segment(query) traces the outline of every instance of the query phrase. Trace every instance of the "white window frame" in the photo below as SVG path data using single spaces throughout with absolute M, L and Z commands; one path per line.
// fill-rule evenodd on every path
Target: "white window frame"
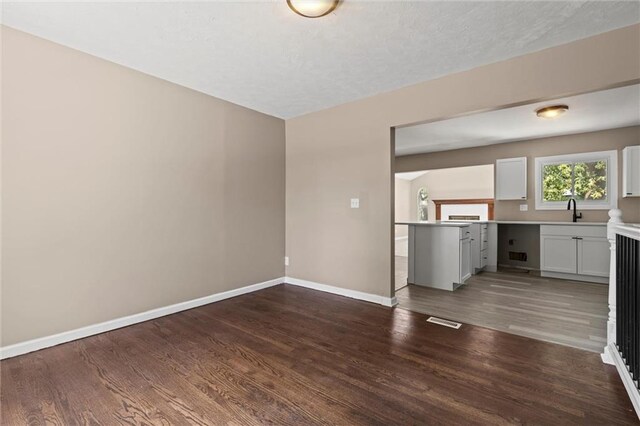
M 584 162 L 603 160 L 607 160 L 607 200 L 603 201 L 597 200 L 576 200 L 577 208 L 583 210 L 606 210 L 617 208 L 618 202 L 618 171 L 617 167 L 618 155 L 617 150 L 572 154 L 535 158 L 535 206 L 536 210 L 565 210 L 567 207 L 567 201 L 561 201 L 547 202 L 543 201 L 542 196 L 543 192 L 542 187 L 543 167 L 550 164 Z

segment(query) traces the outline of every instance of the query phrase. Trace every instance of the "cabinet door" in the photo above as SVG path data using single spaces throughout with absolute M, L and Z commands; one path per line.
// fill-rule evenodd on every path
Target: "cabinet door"
M 471 275 L 471 266 L 472 268 L 471 260 L 471 242 L 470 238 L 466 238 L 460 241 L 460 283 L 464 283 Z
M 578 240 L 578 274 L 603 277 L 608 277 L 610 272 L 610 244 L 606 238 L 590 237 L 582 237 Z
M 521 158 L 501 159 L 496 160 L 496 176 L 495 195 L 496 200 L 523 200 L 527 198 L 527 157 L 519 157 Z
M 577 241 L 574 237 L 568 236 L 541 235 L 541 270 L 545 271 L 577 274 Z
M 481 258 L 480 254 L 481 250 L 481 233 L 479 224 L 473 224 L 470 226 L 471 230 L 471 245 L 472 269 L 472 273 L 475 273 L 476 270 L 481 268 Z
M 640 145 L 636 146 L 631 146 L 623 149 L 623 197 L 631 197 L 640 196 Z

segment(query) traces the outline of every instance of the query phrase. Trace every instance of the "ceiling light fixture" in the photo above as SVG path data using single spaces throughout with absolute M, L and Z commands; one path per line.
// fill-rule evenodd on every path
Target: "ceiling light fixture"
M 561 104 L 563 105 L 554 105 L 540 108 L 536 110 L 537 117 L 548 119 L 553 119 L 558 117 L 565 113 L 569 108 L 567 105 Z
M 309 18 L 318 18 L 326 15 L 333 11 L 337 6 L 340 0 L 287 0 L 287 3 L 290 9 L 301 16 Z

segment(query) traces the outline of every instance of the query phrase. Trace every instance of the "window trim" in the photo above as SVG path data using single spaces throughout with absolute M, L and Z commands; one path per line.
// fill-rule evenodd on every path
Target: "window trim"
M 618 150 L 581 153 L 542 157 L 535 157 L 535 210 L 565 210 L 567 207 L 567 201 L 560 201 L 546 202 L 542 200 L 542 170 L 544 165 L 565 162 L 570 163 L 594 161 L 606 159 L 607 163 L 607 201 L 583 200 L 576 200 L 577 208 L 583 210 L 606 210 L 617 208 L 618 204 L 618 171 L 617 167 L 618 155 Z

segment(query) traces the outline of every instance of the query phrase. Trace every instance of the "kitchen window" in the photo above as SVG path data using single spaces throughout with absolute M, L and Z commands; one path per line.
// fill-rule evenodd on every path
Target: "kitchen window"
M 607 151 L 565 155 L 549 157 L 539 157 L 535 159 L 535 204 L 537 210 L 562 210 L 567 208 L 567 203 L 570 198 L 575 198 L 579 209 L 609 209 L 617 207 L 617 151 Z

